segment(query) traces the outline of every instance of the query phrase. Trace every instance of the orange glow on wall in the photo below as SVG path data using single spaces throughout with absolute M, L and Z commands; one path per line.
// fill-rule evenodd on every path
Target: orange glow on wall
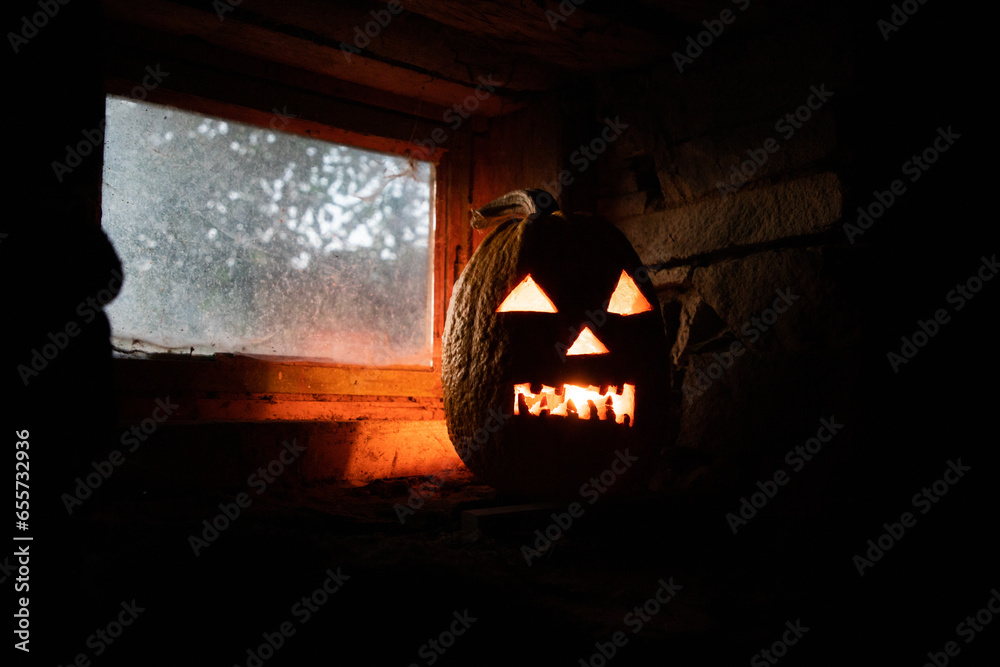
M 326 442 L 321 438 L 315 438 L 311 460 L 314 474 L 320 477 L 342 479 L 356 483 L 367 483 L 376 479 L 434 474 L 444 470 L 457 470 L 466 467 L 449 441 L 446 424 L 441 420 L 411 421 L 387 420 L 372 420 L 367 423 L 344 424 L 338 430 L 339 439 Z
M 511 291 L 497 309 L 496 312 L 535 312 L 554 313 L 558 312 L 554 304 L 529 275 Z
M 648 300 L 644 297 L 632 278 L 623 270 L 608 306 L 608 312 L 623 315 L 631 315 L 651 311 L 652 307 Z

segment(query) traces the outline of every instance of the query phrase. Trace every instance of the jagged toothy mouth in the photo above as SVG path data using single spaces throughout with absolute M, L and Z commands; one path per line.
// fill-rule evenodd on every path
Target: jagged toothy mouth
M 532 391 L 531 383 L 514 384 L 514 415 L 523 414 L 537 416 L 547 415 L 576 419 L 592 419 L 614 421 L 620 424 L 634 425 L 635 384 L 622 383 L 622 387 L 605 385 L 601 387 L 590 385 L 585 387 L 569 384 L 560 385 L 556 387 L 536 384 L 537 391 Z

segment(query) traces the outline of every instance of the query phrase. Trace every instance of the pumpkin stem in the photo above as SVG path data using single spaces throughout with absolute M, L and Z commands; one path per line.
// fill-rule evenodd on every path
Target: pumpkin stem
M 508 193 L 478 209 L 471 212 L 470 223 L 474 229 L 488 229 L 512 219 L 531 219 L 544 215 L 549 215 L 559 210 L 558 204 L 553 196 L 549 192 L 539 189 L 526 190 L 522 189 Z

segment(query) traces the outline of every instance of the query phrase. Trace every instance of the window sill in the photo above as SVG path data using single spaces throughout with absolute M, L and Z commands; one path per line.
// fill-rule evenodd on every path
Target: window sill
M 203 357 L 166 354 L 135 358 L 114 358 L 114 367 L 120 421 L 130 423 L 147 415 L 152 401 L 168 396 L 180 406 L 175 418 L 187 422 L 227 421 L 404 419 L 403 420 L 443 419 L 441 380 L 436 368 L 370 368 L 258 359 L 226 354 Z

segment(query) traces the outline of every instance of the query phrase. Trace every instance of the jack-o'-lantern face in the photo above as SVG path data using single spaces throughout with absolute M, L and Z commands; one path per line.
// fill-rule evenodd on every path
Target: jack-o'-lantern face
M 566 384 L 555 387 L 543 384 L 539 391 L 533 391 L 530 381 L 513 385 L 513 415 L 524 414 L 585 419 L 608 420 L 633 427 L 635 421 L 635 385 L 622 381 L 621 386 L 607 385 L 602 386 Z M 496 309 L 496 313 L 527 312 L 557 313 L 558 309 L 540 286 L 528 275 L 511 291 Z M 652 306 L 629 275 L 623 270 L 607 303 L 606 313 L 622 316 L 628 316 L 653 311 Z M 584 326 L 573 342 L 564 352 L 566 357 L 609 354 L 609 350 L 589 326 Z
M 632 455 L 657 450 L 666 436 L 667 348 L 656 296 L 629 241 L 614 227 L 600 217 L 554 213 L 529 220 L 508 220 L 485 238 L 455 285 L 442 342 L 442 377 L 449 434 L 460 456 L 479 478 L 499 488 L 530 497 L 572 497 L 583 482 L 607 468 L 617 451 L 628 449 Z

